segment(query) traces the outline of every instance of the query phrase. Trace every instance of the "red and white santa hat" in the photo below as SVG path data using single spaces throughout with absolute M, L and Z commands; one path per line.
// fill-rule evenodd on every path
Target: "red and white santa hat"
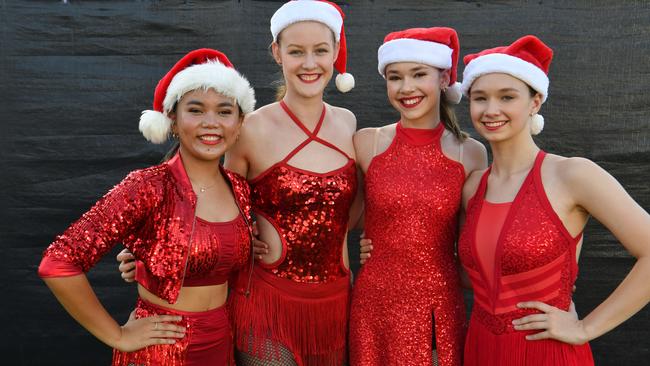
M 171 69 L 158 83 L 154 93 L 153 110 L 144 110 L 140 118 L 139 129 L 146 139 L 154 143 L 159 144 L 166 141 L 171 129 L 172 121 L 168 116 L 176 104 L 182 97 L 187 92 L 201 88 L 206 89 L 212 88 L 217 92 L 228 97 L 234 98 L 244 114 L 252 112 L 255 107 L 255 94 L 247 79 L 234 69 L 234 67 L 225 54 L 213 49 L 204 48 L 192 51 L 179 60 Z
M 384 43 L 378 48 L 378 71 L 385 79 L 385 69 L 388 64 L 399 62 L 410 62 L 419 63 L 450 71 L 450 78 L 449 87 L 444 94 L 446 99 L 450 102 L 456 104 L 461 100 L 460 83 L 457 82 L 457 66 L 459 54 L 459 42 L 457 33 L 454 29 L 445 27 L 433 27 L 431 28 L 413 28 L 389 33 L 384 39 Z
M 345 35 L 343 22 L 345 15 L 339 6 L 330 1 L 320 0 L 294 0 L 286 3 L 275 12 L 271 19 L 270 29 L 275 43 L 279 34 L 287 27 L 295 23 L 305 21 L 314 21 L 319 22 L 327 26 L 334 34 L 336 39 L 339 43 L 340 47 L 334 66 L 339 73 L 335 80 L 336 86 L 338 90 L 344 93 L 349 91 L 354 88 L 355 82 L 354 77 L 350 74 L 346 72 L 347 66 L 347 44 Z
M 548 94 L 549 81 L 548 74 L 549 68 L 554 52 L 538 38 L 532 35 L 527 35 L 517 40 L 509 46 L 498 47 L 465 56 L 463 60 L 466 66 L 463 73 L 462 92 L 467 96 L 474 81 L 480 76 L 491 73 L 505 73 L 521 80 L 538 92 L 542 97 L 542 103 L 546 101 Z M 537 114 L 532 117 L 531 132 L 535 135 L 541 132 L 544 125 L 544 121 L 541 115 Z

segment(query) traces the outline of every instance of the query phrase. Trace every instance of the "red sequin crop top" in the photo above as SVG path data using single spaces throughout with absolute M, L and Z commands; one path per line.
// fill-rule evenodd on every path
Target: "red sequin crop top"
M 197 217 L 193 243 L 190 244 L 190 248 L 186 272 L 183 285 L 188 287 L 197 286 L 219 285 L 225 283 L 231 275 L 233 270 L 237 270 L 245 264 L 248 258 L 249 244 L 248 227 L 240 214 L 235 219 L 227 222 L 209 222 Z

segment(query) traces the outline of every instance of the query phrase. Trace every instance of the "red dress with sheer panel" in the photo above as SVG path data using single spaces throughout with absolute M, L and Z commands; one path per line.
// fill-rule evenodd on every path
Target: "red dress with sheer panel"
M 232 305 L 236 335 L 236 346 L 239 351 L 255 357 L 258 361 L 244 364 L 262 364 L 266 361 L 284 365 L 282 351 L 288 350 L 298 365 L 342 365 L 345 358 L 350 284 L 349 271 L 343 263 L 342 251 L 346 235 L 350 208 L 356 192 L 357 181 L 354 160 L 333 144 L 318 137 L 326 112 L 325 105 L 315 130 L 310 132 L 282 101 L 280 104 L 287 114 L 308 137 L 283 159 L 250 181 L 253 211 L 274 226 L 282 243 L 282 257 L 274 263 L 268 264 L 257 262 L 252 273 L 250 295 L 246 295 L 243 286 L 239 286 L 233 297 Z M 345 165 L 328 173 L 318 173 L 291 166 L 288 161 L 310 143 L 318 143 L 337 151 L 348 159 Z
M 490 168 L 485 173 L 473 198 L 468 202 L 466 221 L 459 240 L 459 254 L 464 268 L 470 277 L 474 293 L 474 303 L 465 346 L 464 361 L 466 366 L 583 366 L 594 365 L 589 344 L 576 346 L 553 340 L 527 341 L 524 336 L 538 331 L 518 331 L 513 328 L 512 320 L 539 312 L 533 309 L 518 309 L 516 304 L 523 301 L 541 301 L 558 308 L 568 310 L 571 302 L 572 288 L 578 273 L 576 258 L 576 249 L 582 235 L 572 237 L 552 207 L 544 190 L 541 177 L 541 167 L 546 153 L 540 150 L 533 166 L 512 203 L 495 204 L 484 200 Z
M 436 344 L 438 365 L 461 366 L 466 318 L 454 245 L 456 240 L 458 215 L 465 174 L 463 165 L 445 156 L 439 143 L 445 130 L 442 122 L 434 129 L 417 129 L 403 128 L 398 122 L 395 137 L 386 151 L 374 157 L 365 176 L 365 233 L 373 242 L 372 256 L 361 268 L 353 288 L 350 325 L 350 364 L 354 366 L 411 365 L 433 365 L 432 348 Z

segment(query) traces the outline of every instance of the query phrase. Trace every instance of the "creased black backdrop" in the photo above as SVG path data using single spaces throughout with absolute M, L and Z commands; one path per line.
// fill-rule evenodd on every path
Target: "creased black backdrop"
M 255 86 L 260 105 L 273 101 L 274 81 L 281 78 L 267 51 L 271 39 L 267 21 L 282 1 L 0 1 L 0 109 L 1 126 L 0 233 L 2 334 L 0 344 L 3 365 L 108 365 L 111 351 L 78 326 L 64 311 L 35 274 L 41 253 L 50 241 L 129 171 L 158 162 L 166 147 L 149 145 L 136 130 L 140 111 L 149 108 L 157 79 L 182 55 L 193 48 L 208 47 L 223 50 Z M 548 125 L 537 141 L 544 149 L 564 155 L 589 157 L 608 169 L 646 210 L 650 208 L 650 126 L 650 4 L 646 1 L 494 1 L 411 1 L 355 0 L 340 2 L 347 15 L 346 24 L 349 47 L 349 71 L 356 76 L 357 86 L 349 95 L 328 91 L 328 102 L 351 109 L 358 118 L 360 128 L 395 122 L 397 116 L 385 99 L 385 85 L 376 70 L 376 50 L 387 32 L 408 27 L 453 26 L 460 34 L 462 54 L 508 43 L 525 34 L 537 34 L 556 51 L 551 70 L 550 98 L 542 110 Z M 580 314 L 585 315 L 609 294 L 633 264 L 633 260 L 599 223 L 591 223 L 587 230 L 575 300 Z M 591 343 L 598 365 L 642 365 L 650 356 L 650 310 L 646 308 L 619 328 Z M 88 275 L 103 302 L 116 318 L 123 322 L 135 300 L 135 287 L 122 283 L 112 258 L 119 247 Z M 472 132 L 467 113 L 467 104 L 464 100 L 457 109 L 466 130 Z M 355 237 L 350 242 L 352 260 L 358 257 Z

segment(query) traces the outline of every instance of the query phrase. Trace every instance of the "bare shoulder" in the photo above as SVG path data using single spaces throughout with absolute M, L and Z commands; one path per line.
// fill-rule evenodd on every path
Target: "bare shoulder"
M 487 151 L 484 145 L 480 142 L 468 136 L 462 143 L 463 152 L 462 163 L 468 176 L 473 172 L 480 170 L 484 170 L 487 166 Z
M 462 197 L 464 207 L 466 207 L 468 201 L 473 197 L 477 190 L 480 183 L 481 179 L 485 172 L 486 172 L 487 168 L 483 168 L 485 169 L 480 169 L 474 170 L 470 173 L 465 181 L 463 188 Z
M 564 183 L 569 184 L 580 184 L 587 183 L 599 175 L 608 174 L 607 172 L 594 162 L 586 158 L 580 157 L 565 157 L 553 154 L 548 154 L 545 160 L 545 164 L 551 173 Z
M 357 127 L 357 123 L 356 116 L 349 110 L 345 108 L 328 105 L 331 109 L 335 120 L 340 122 L 344 126 L 352 133 L 356 132 Z

